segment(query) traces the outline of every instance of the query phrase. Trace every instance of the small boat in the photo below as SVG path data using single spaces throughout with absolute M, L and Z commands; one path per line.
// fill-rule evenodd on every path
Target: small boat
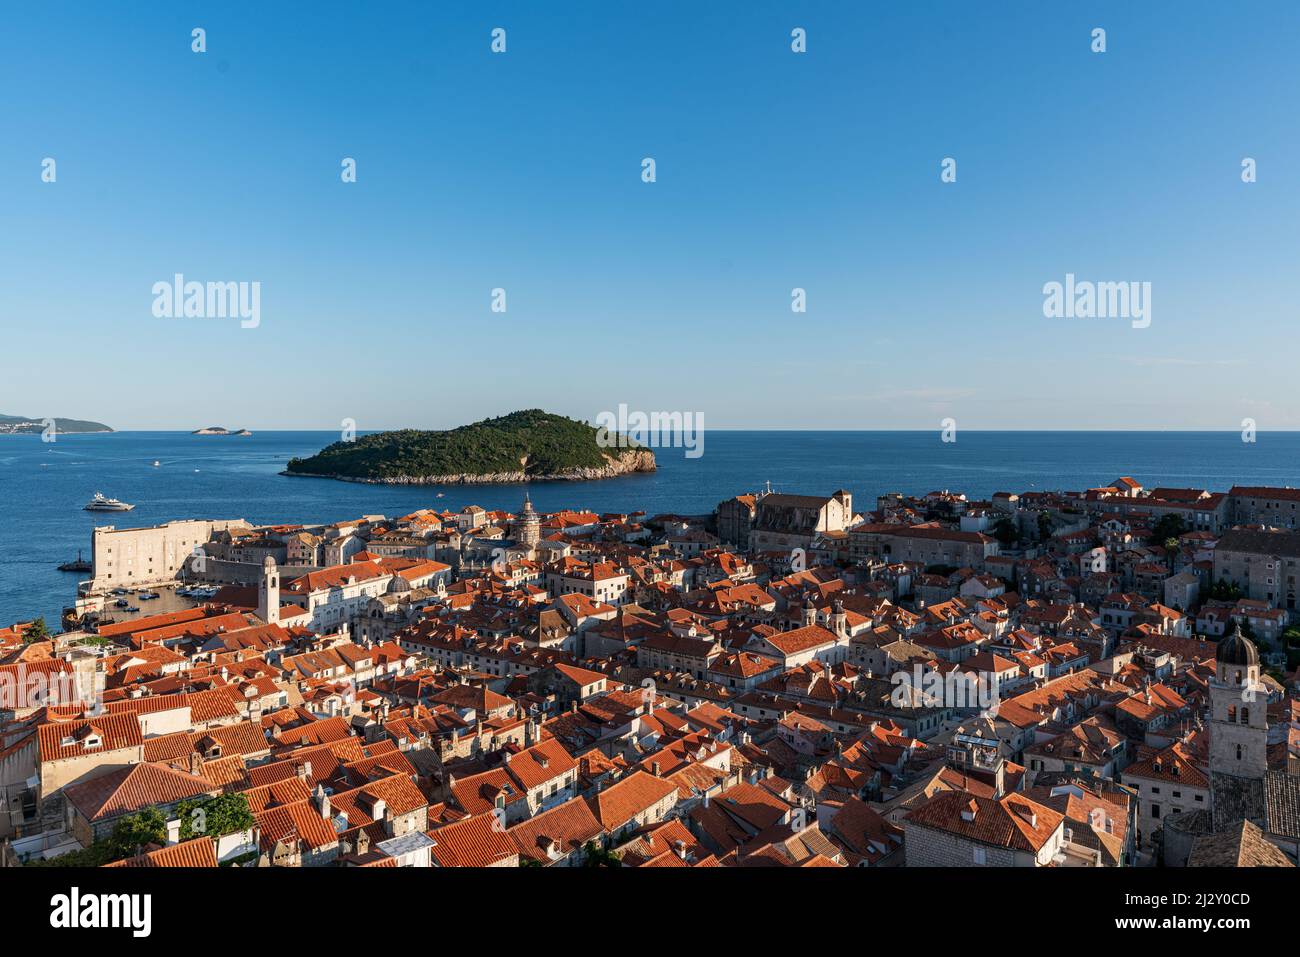
M 112 594 L 117 595 L 125 595 L 130 593 L 128 589 L 120 587 L 112 589 Z
M 77 557 L 75 561 L 66 562 L 58 566 L 58 570 L 68 572 L 88 572 L 93 570 L 90 562 L 83 560 L 80 549 L 78 550 Z
M 155 592 L 140 592 L 138 597 L 142 600 L 152 600 L 160 598 L 159 594 Z
M 124 609 L 129 607 L 129 602 L 125 599 L 119 599 L 114 602 L 115 607 L 122 608 Z
M 125 610 L 130 613 L 135 613 L 140 611 L 140 608 L 137 606 L 132 606 L 128 605 Z
M 131 511 L 135 506 L 121 501 L 117 499 L 104 496 L 101 492 L 95 492 L 91 500 L 84 506 L 84 510 L 95 511 Z
M 153 464 L 153 467 L 160 467 L 160 461 L 158 460 L 154 460 L 152 464 Z

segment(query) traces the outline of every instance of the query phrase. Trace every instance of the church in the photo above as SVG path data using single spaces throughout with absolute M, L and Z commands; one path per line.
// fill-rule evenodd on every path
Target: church
M 1300 860 L 1300 774 L 1268 768 L 1268 690 L 1261 680 L 1261 661 L 1256 645 L 1242 634 L 1239 624 L 1234 634 L 1220 643 L 1216 653 L 1216 674 L 1209 684 L 1209 807 L 1167 817 L 1163 824 L 1162 855 L 1166 866 L 1235 866 L 1245 860 L 1258 864 L 1293 864 Z

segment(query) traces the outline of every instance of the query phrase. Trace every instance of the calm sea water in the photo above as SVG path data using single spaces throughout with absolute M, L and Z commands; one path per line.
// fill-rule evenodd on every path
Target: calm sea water
M 528 488 L 538 509 L 705 513 L 724 498 L 772 483 L 774 490 L 823 494 L 842 487 L 853 492 L 860 507 L 871 507 L 877 494 L 890 491 L 918 493 L 947 488 L 980 497 L 996 492 L 1089 487 L 1129 474 L 1148 486 L 1173 485 L 1225 490 L 1233 484 L 1300 485 L 1300 433 L 1263 433 L 1255 444 L 1243 444 L 1238 433 L 961 432 L 956 443 L 942 444 L 938 432 L 707 432 L 702 457 L 686 460 L 682 449 L 660 449 L 658 472 L 596 482 L 532 484 Z M 524 493 L 518 485 L 427 487 L 375 486 L 277 475 L 289 458 L 311 454 L 337 438 L 337 432 L 259 432 L 250 437 L 197 436 L 167 432 L 123 432 L 100 435 L 65 435 L 48 444 L 35 435 L 0 436 L 0 625 L 44 614 L 54 626 L 84 575 L 57 572 L 55 565 L 73 558 L 79 547 L 87 558 L 94 525 L 139 526 L 186 518 L 245 518 L 252 522 L 315 523 L 378 513 L 392 516 L 423 507 L 459 509 L 469 504 L 514 510 Z M 81 508 L 96 490 L 138 506 L 130 513 L 90 513 Z

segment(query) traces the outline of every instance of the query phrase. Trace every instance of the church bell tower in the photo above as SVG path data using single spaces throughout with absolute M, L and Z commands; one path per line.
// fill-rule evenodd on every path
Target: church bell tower
M 268 624 L 280 624 L 280 588 L 278 571 L 275 559 L 269 555 L 264 559 L 262 575 L 259 583 L 257 616 Z
M 1216 675 L 1208 684 L 1211 707 L 1210 734 L 1210 768 L 1212 772 L 1253 779 L 1262 779 L 1267 769 L 1267 689 L 1260 681 L 1260 658 L 1255 644 L 1244 636 L 1239 623 L 1233 635 L 1221 642 L 1216 653 Z

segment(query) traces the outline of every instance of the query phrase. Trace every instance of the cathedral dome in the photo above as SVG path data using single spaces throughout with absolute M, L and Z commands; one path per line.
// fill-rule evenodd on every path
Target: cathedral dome
M 1259 655 L 1256 645 L 1242 634 L 1239 623 L 1233 635 L 1219 643 L 1216 653 L 1216 661 L 1220 664 L 1244 666 L 1258 666 L 1260 661 Z

